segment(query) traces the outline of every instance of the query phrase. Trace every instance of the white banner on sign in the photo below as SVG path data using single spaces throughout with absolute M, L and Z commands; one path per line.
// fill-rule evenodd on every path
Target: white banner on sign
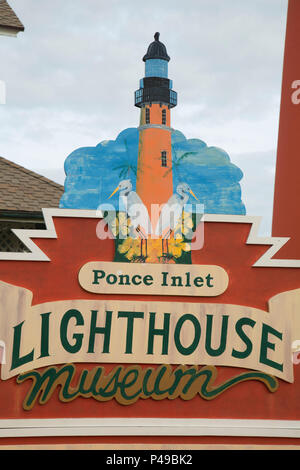
M 269 312 L 246 306 L 216 303 L 126 301 L 110 300 L 69 300 L 49 302 L 32 306 L 32 292 L 23 288 L 0 282 L 0 339 L 5 344 L 6 362 L 1 368 L 1 379 L 5 380 L 24 372 L 45 366 L 68 363 L 88 363 L 215 365 L 232 366 L 261 371 L 278 377 L 289 382 L 293 382 L 293 367 L 291 350 L 293 342 L 300 337 L 300 324 L 298 312 L 300 311 L 300 289 L 281 293 L 269 300 Z

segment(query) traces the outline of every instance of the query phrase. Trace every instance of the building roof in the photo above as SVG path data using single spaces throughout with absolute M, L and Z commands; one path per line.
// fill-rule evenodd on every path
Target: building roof
M 155 59 L 166 60 L 168 63 L 170 60 L 170 58 L 167 53 L 167 50 L 164 44 L 159 41 L 160 32 L 156 32 L 154 36 L 155 41 L 152 42 L 149 46 L 146 54 L 143 58 L 143 62 L 144 61 L 151 59 Z
M 53 207 L 58 207 L 60 199 L 64 191 L 64 187 L 38 174 L 12 162 L 0 156 L 0 211 L 36 212 L 41 212 L 42 208 Z
M 23 25 L 15 13 L 9 5 L 6 0 L 0 0 L 0 27 L 3 27 L 11 29 L 15 31 L 24 31 L 24 27 Z

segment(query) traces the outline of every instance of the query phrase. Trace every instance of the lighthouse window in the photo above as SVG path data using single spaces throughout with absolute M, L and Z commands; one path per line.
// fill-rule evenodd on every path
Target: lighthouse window
M 176 106 L 177 104 L 177 93 L 172 90 L 170 90 L 170 103 Z
M 149 124 L 150 122 L 150 109 L 148 108 L 146 108 L 146 115 L 145 120 L 146 118 L 146 124 Z
M 162 151 L 161 154 L 161 166 L 163 167 L 167 167 L 167 153 L 166 151 Z
M 166 111 L 164 108 L 162 111 L 162 124 L 165 125 L 166 125 Z
M 135 93 L 135 103 L 139 103 L 142 102 L 143 96 L 143 90 L 137 90 Z

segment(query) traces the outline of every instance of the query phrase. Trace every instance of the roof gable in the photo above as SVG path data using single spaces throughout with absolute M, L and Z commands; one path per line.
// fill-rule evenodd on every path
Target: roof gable
M 28 211 L 35 212 L 40 212 L 42 208 L 53 207 L 58 207 L 60 199 L 64 191 L 64 187 L 38 174 L 12 162 L 0 156 L 0 210 Z

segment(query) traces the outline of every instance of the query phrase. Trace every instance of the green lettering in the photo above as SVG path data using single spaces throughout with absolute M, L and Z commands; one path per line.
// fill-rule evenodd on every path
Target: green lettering
M 93 371 L 87 370 L 83 370 L 80 377 L 80 380 L 78 388 L 78 394 L 82 396 L 92 396 L 97 394 L 96 387 L 100 379 L 104 369 L 102 367 L 98 367 Z M 93 375 L 92 382 L 91 379 L 87 380 L 92 373 Z M 88 383 L 87 388 L 85 388 L 86 382 Z
M 108 376 L 109 379 L 105 387 L 100 387 L 97 393 L 97 395 L 108 398 L 113 397 L 117 392 L 119 385 L 119 377 L 122 370 L 122 365 L 115 370 L 113 372 L 109 378 Z M 111 385 L 113 383 L 113 387 L 110 391 L 108 390 Z
M 40 358 L 49 356 L 49 318 L 51 314 L 51 312 L 47 313 L 41 314 L 42 319 L 41 332 L 41 351 Z
M 206 277 L 207 285 L 209 288 L 212 288 L 213 286 L 214 285 L 210 282 L 214 279 L 209 273 Z
M 82 315 L 79 310 L 73 309 L 69 309 L 64 315 L 61 322 L 60 331 L 60 337 L 63 348 L 68 352 L 73 354 L 77 353 L 81 349 L 83 337 L 83 334 L 75 333 L 73 334 L 73 338 L 75 341 L 73 345 L 69 342 L 67 335 L 68 326 L 71 319 L 76 319 L 76 326 L 80 326 L 84 325 L 84 320 Z
M 136 382 L 139 378 L 139 371 L 136 369 L 130 369 L 124 376 L 122 381 L 119 385 L 120 391 L 122 397 L 127 400 L 131 400 L 139 396 L 141 392 L 141 388 L 135 393 L 133 395 L 129 395 L 127 394 L 126 389 L 127 389 L 136 383 Z M 129 375 L 133 375 L 133 378 L 129 381 L 127 383 L 127 379 L 131 376 Z
M 88 353 L 94 353 L 95 339 L 96 334 L 104 334 L 103 348 L 102 353 L 109 353 L 110 339 L 111 331 L 112 315 L 112 311 L 106 311 L 106 319 L 104 327 L 96 327 L 97 321 L 98 311 L 92 309 L 91 313 L 90 334 L 89 338 Z
M 109 274 L 106 279 L 106 282 L 111 285 L 115 284 L 116 283 L 118 279 L 116 275 L 112 274 Z
M 174 337 L 175 345 L 179 353 L 183 355 L 189 355 L 193 353 L 198 345 L 200 340 L 201 332 L 201 327 L 199 322 L 197 318 L 193 315 L 189 314 L 184 314 L 186 315 L 181 316 L 176 325 L 174 333 Z M 183 346 L 180 340 L 180 335 L 183 324 L 187 321 L 193 322 L 194 330 L 194 338 L 191 344 L 187 347 Z
M 46 403 L 51 397 L 56 387 L 61 385 L 60 389 L 59 396 L 62 401 L 69 401 L 77 396 L 77 391 L 70 392 L 71 388 L 70 387 L 71 382 L 76 370 L 74 365 L 70 364 L 65 365 L 58 371 L 56 367 L 52 367 L 43 372 L 33 371 L 19 375 L 17 379 L 17 383 L 21 383 L 28 379 L 32 379 L 32 386 L 26 397 L 24 404 L 24 408 L 28 410 L 33 407 L 39 395 L 40 395 L 39 403 L 42 405 Z
M 29 353 L 26 355 L 22 357 L 20 357 L 20 352 L 21 334 L 23 325 L 25 321 L 23 321 L 18 325 L 14 327 L 13 349 L 12 350 L 12 362 L 10 371 L 25 364 L 29 362 L 33 361 L 34 355 L 34 349 Z
M 119 311 L 118 314 L 118 318 L 127 318 L 127 323 L 126 344 L 126 348 L 125 353 L 127 354 L 131 354 L 132 352 L 133 333 L 134 321 L 137 318 L 144 318 L 144 314 L 143 312 Z
M 168 286 L 167 282 L 168 272 L 162 272 L 163 279 L 162 282 L 162 284 L 160 285 L 164 286 Z
M 165 394 L 169 392 L 170 388 L 169 386 L 167 389 L 163 390 L 160 389 L 160 384 L 165 375 L 167 370 L 169 371 L 169 367 L 164 365 L 163 365 L 159 367 L 159 371 L 156 378 L 153 391 L 154 395 L 160 396 Z
M 164 324 L 162 329 L 156 329 L 155 326 L 155 321 L 156 313 L 154 312 L 150 312 L 149 324 L 148 343 L 148 349 L 147 354 L 153 354 L 154 336 L 162 336 L 163 338 L 162 353 L 160 354 L 165 355 L 169 354 L 168 353 L 169 334 L 170 320 L 170 314 L 165 312 L 164 317 Z
M 218 348 L 213 350 L 212 345 L 212 329 L 213 315 L 207 315 L 207 324 L 206 335 L 205 346 L 206 350 L 209 355 L 214 357 L 219 356 L 225 351 L 227 339 L 228 321 L 228 316 L 223 314 L 222 319 L 222 326 L 221 331 L 220 344 Z
M 188 272 L 184 273 L 186 274 L 186 281 L 185 286 L 187 287 L 191 287 L 190 280 L 190 272 Z
M 194 283 L 196 287 L 202 287 L 204 282 L 203 278 L 201 277 L 197 277 L 194 279 Z
M 235 326 L 235 329 L 241 340 L 245 343 L 246 347 L 247 348 L 243 351 L 238 351 L 234 349 L 232 351 L 232 356 L 239 359 L 245 359 L 251 354 L 253 347 L 252 343 L 248 336 L 247 336 L 243 330 L 243 326 L 245 325 L 249 325 L 253 328 L 254 327 L 256 323 L 253 319 L 249 318 L 242 318 L 237 321 L 237 322 Z
M 171 276 L 171 280 L 172 280 L 171 286 L 177 286 L 182 287 L 183 285 L 181 276 Z
M 105 275 L 105 272 L 101 270 L 93 270 L 94 275 L 94 279 L 92 283 L 93 284 L 99 284 L 99 279 L 103 279 Z
M 139 275 L 134 275 L 132 278 L 132 283 L 135 285 L 140 285 L 142 281 L 142 277 Z
M 153 284 L 153 277 L 150 275 L 146 275 L 145 277 L 144 275 L 143 281 L 145 285 L 149 286 Z
M 267 357 L 268 351 L 268 349 L 275 351 L 275 343 L 271 343 L 268 339 L 268 335 L 271 334 L 276 337 L 280 339 L 282 342 L 282 333 L 279 332 L 270 326 L 266 324 L 263 324 L 262 327 L 261 348 L 260 353 L 260 362 L 278 370 L 283 371 L 283 365 L 282 363 L 280 364 L 272 360 Z
M 119 285 L 130 285 L 129 275 L 125 274 L 121 274 L 119 277 Z M 125 283 L 124 281 L 125 279 Z

